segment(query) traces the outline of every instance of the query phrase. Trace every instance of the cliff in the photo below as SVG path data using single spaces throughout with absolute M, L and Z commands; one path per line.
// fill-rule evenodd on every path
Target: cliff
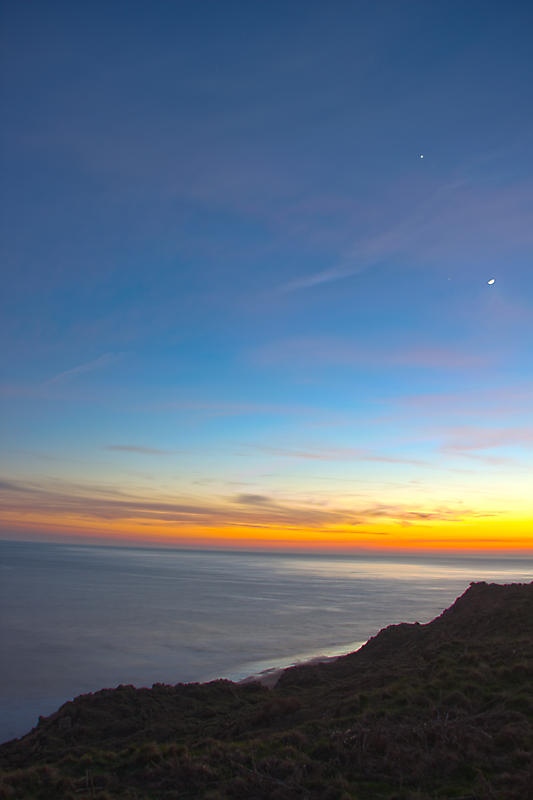
M 267 800 L 319 799 L 474 800 L 526 800 L 533 785 L 533 583 L 508 585 L 476 583 L 436 619 L 426 625 L 404 624 L 386 627 L 358 651 L 331 662 L 299 666 L 284 671 L 273 690 L 256 683 L 236 684 L 227 681 L 136 689 L 129 685 L 78 697 L 44 719 L 26 736 L 0 746 L 0 798 L 163 798 L 263 798 Z

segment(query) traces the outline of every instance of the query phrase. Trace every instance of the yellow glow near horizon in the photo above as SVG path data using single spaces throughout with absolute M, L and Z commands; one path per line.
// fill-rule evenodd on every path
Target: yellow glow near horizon
M 286 526 L 222 525 L 177 525 L 162 521 L 130 519 L 106 521 L 63 515 L 57 519 L 29 513 L 23 520 L 15 515 L 4 515 L 5 529 L 24 537 L 46 540 L 55 536 L 63 540 L 93 540 L 97 542 L 120 542 L 133 544 L 195 547 L 242 548 L 314 550 L 348 550 L 355 549 L 422 551 L 491 551 L 508 550 L 533 551 L 533 519 L 525 516 L 482 520 L 474 518 L 457 521 L 436 521 L 401 524 L 388 521 L 354 526 L 331 526 L 318 529 Z

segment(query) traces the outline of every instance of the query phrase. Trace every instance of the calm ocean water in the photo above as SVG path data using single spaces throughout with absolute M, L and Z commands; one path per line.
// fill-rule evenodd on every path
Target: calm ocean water
M 155 682 L 172 683 L 209 680 L 218 677 L 239 679 L 272 667 L 281 667 L 319 655 L 329 656 L 352 651 L 387 624 L 403 621 L 427 622 L 436 616 L 474 581 L 527 582 L 533 580 L 532 558 L 369 557 L 199 552 L 0 541 L 0 568 L 1 588 L 0 741 L 27 733 L 41 714 L 46 715 L 78 694 L 124 683 L 150 687 Z

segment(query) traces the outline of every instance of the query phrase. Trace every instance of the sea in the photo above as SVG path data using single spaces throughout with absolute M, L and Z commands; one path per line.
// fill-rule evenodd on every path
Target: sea
M 436 617 L 475 581 L 504 583 L 533 581 L 533 557 L 486 556 L 340 555 L 200 551 L 0 541 L 0 742 L 23 735 L 36 725 L 39 716 L 53 713 L 62 703 L 81 694 L 128 683 L 139 687 L 162 683 L 201 682 L 222 678 L 239 680 L 316 658 L 327 658 L 354 651 L 386 625 L 405 621 L 425 623 Z

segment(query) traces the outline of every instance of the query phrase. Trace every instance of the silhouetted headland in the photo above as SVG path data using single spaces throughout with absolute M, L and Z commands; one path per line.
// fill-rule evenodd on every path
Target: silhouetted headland
M 385 628 L 358 651 L 331 661 L 301 665 L 284 670 L 272 689 L 256 681 L 238 684 L 223 680 L 202 684 L 155 685 L 150 689 L 121 686 L 78 697 L 38 723 L 28 735 L 0 746 L 0 799 L 11 798 L 181 798 L 235 798 L 339 800 L 442 800 L 452 798 L 467 800 L 522 800 L 532 796 L 533 776 L 533 583 L 504 585 L 475 583 L 436 619 L 426 625 L 404 623 Z

